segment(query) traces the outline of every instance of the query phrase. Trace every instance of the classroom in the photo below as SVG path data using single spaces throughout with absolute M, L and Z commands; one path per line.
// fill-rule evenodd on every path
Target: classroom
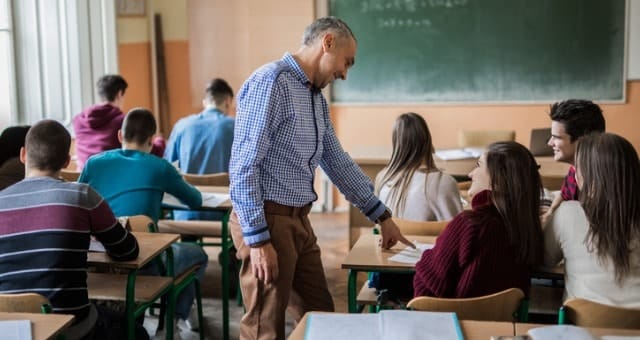
M 564 5 L 545 0 L 535 4 L 517 0 L 506 5 L 497 0 L 113 0 L 76 1 L 0 0 L 0 92 L 0 132 L 13 125 L 33 125 L 47 119 L 59 122 L 71 134 L 70 161 L 56 175 L 70 182 L 87 183 L 108 200 L 99 185 L 76 163 L 74 117 L 84 109 L 102 100 L 95 87 L 103 75 L 116 74 L 126 79 L 126 97 L 119 106 L 120 111 L 151 115 L 160 149 L 172 143 L 172 130 L 192 114 L 206 111 L 212 79 L 219 78 L 230 86 L 237 137 L 239 124 L 250 124 L 234 115 L 247 81 L 259 67 L 299 50 L 303 32 L 316 19 L 334 15 L 349 25 L 358 48 L 346 81 L 336 72 L 327 88 L 310 81 L 308 87 L 327 100 L 327 116 L 339 144 L 375 187 L 364 182 L 346 196 L 370 195 L 381 205 L 351 204 L 335 183 L 338 173 L 321 170 L 315 152 L 303 164 L 310 166 L 311 194 L 317 198 L 309 207 L 283 203 L 267 209 L 272 200 L 264 198 L 265 225 L 271 226 L 270 209 L 290 208 L 285 216 L 307 215 L 316 237 L 332 307 L 321 306 L 306 314 L 304 297 L 292 292 L 283 331 L 267 331 L 266 338 L 319 339 L 329 336 L 326 325 L 343 325 L 332 330 L 333 336 L 359 338 L 383 335 L 366 333 L 376 325 L 405 322 L 410 330 L 380 329 L 381 334 L 410 338 L 446 334 L 445 338 L 489 339 L 493 336 L 525 335 L 542 339 L 551 335 L 531 331 L 562 320 L 579 325 L 572 313 L 558 310 L 567 295 L 565 263 L 528 268 L 523 296 L 503 298 L 518 300 L 508 315 L 480 320 L 457 310 L 452 323 L 429 320 L 434 330 L 424 330 L 416 314 L 394 314 L 392 310 L 405 309 L 410 298 L 390 299 L 369 286 L 372 272 L 411 274 L 412 291 L 418 289 L 412 275 L 437 276 L 435 271 L 419 272 L 428 262 L 420 252 L 414 260 L 389 260 L 396 254 L 414 256 L 400 238 L 429 250 L 439 240 L 452 240 L 461 235 L 442 234 L 449 221 L 477 208 L 480 162 L 489 167 L 487 144 L 479 145 L 481 153 L 465 160 L 438 160 L 436 151 L 461 149 L 460 136 L 465 131 L 509 131 L 522 150 L 506 147 L 514 158 L 527 154 L 533 129 L 554 129 L 550 115 L 553 105 L 568 99 L 592 100 L 599 107 L 611 140 L 640 151 L 640 0 L 585 1 L 583 9 L 573 0 Z M 263 239 L 246 231 L 245 223 L 250 213 L 237 206 L 233 182 L 250 181 L 233 169 L 253 169 L 233 156 L 223 177 L 203 179 L 184 170 L 164 152 L 164 157 L 177 168 L 182 189 L 202 198 L 196 204 L 173 192 L 152 205 L 155 215 L 141 221 L 120 219 L 121 226 L 142 225 L 131 230 L 141 248 L 138 259 L 120 263 L 103 254 L 90 253 L 87 263 L 90 268 L 119 268 L 116 284 L 139 293 L 135 281 L 158 285 L 149 301 L 135 304 L 129 292 L 117 295 L 124 311 L 127 338 L 139 331 L 133 319 L 143 316 L 145 328 L 151 339 L 253 339 L 248 315 L 255 301 L 242 299 L 240 282 L 244 280 L 239 242 L 252 251 L 265 245 Z M 383 173 L 397 151 L 393 139 L 401 119 L 427 125 L 427 144 L 432 144 L 433 165 L 456 180 L 454 212 L 438 218 L 437 232 L 418 231 L 425 226 L 396 213 L 405 205 L 384 200 L 379 184 Z M 571 161 L 552 156 L 535 156 L 533 165 L 546 190 L 534 200 L 541 207 L 566 212 L 570 203 L 587 219 L 593 218 L 582 201 L 555 203 L 552 198 L 564 195 L 568 176 L 578 187 L 594 173 L 585 174 L 572 154 Z M 592 335 L 640 335 L 640 308 L 627 306 L 594 315 L 603 319 L 628 319 L 624 322 L 582 324 Z M 67 318 L 43 323 L 44 317 L 5 311 L 0 288 L 0 320 L 30 319 L 36 338 L 64 334 L 77 322 Z M 189 285 L 201 289 L 202 313 L 197 313 L 199 293 L 194 293 L 189 318 L 202 314 L 198 326 L 180 324 L 178 295 Z M 480 44 L 501 43 L 522 46 L 523 71 L 516 76 L 509 67 L 520 63 L 481 49 Z M 578 46 L 607 46 L 590 57 L 571 55 L 565 61 L 555 36 L 564 37 L 576 33 Z M 109 274 L 97 273 L 88 277 L 89 300 L 113 299 Z M 574 32 L 553 32 L 564 14 L 567 22 L 579 22 L 583 16 L 603 24 L 576 28 Z M 183 275 L 176 244 L 193 243 L 198 250 Z M 447 32 L 461 39 L 455 55 L 430 47 L 430 41 L 447 44 Z M 172 254 L 161 266 L 161 274 L 144 272 L 143 268 L 161 253 Z M 448 17 L 483 23 L 488 31 L 465 33 L 463 25 Z M 640 284 L 640 258 L 630 256 L 631 285 Z M 180 224 L 177 211 L 216 215 Z M 382 242 L 388 238 L 387 211 L 397 224 L 390 251 Z M 544 73 L 546 63 L 571 69 L 559 76 Z M 517 178 L 528 170 L 522 157 L 518 167 L 503 169 Z M 549 232 L 531 234 L 547 248 Z M 466 80 L 468 87 L 450 90 L 456 77 Z M 147 310 L 159 296 L 167 296 L 164 306 Z M 586 145 L 595 145 L 588 135 L 582 151 L 574 150 L 587 159 Z M 139 147 L 122 138 L 123 152 Z M 527 37 L 529 30 L 544 31 L 541 39 Z M 243 149 L 244 162 L 254 159 L 251 150 Z M 604 25 L 611 25 L 604 38 L 596 35 Z M 513 251 L 510 255 L 533 258 L 532 253 Z M 489 313 L 491 302 L 474 307 Z M 433 287 L 420 287 L 430 295 L 437 296 Z M 0 215 L 0 242 L 6 228 Z M 498 38 L 492 39 L 490 28 L 498 27 Z M 272 232 L 265 244 L 278 244 Z M 505 211 L 490 195 L 486 201 Z M 579 68 L 583 65 L 603 69 L 598 72 Z M 518 25 L 511 33 L 499 25 Z M 535 226 L 556 224 L 536 219 Z M 545 85 L 554 81 L 568 81 L 561 86 Z M 553 17 L 545 14 L 553 10 L 564 13 Z M 520 287 L 516 273 L 511 287 Z M 115 218 L 119 208 L 109 202 Z M 353 319 L 368 327 L 353 327 Z M 254 271 L 256 280 L 269 280 Z M 455 327 L 436 330 L 437 324 Z M 423 310 L 448 311 L 431 306 Z M 0 213 L 4 200 L 0 189 Z M 467 224 L 459 222 L 460 234 Z M 261 183 L 260 192 L 271 184 Z M 452 73 L 439 72 L 448 67 Z

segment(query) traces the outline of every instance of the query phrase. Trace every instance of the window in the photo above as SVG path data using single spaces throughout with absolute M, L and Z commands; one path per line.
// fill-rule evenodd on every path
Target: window
M 15 87 L 15 77 L 13 73 L 13 58 L 12 39 L 10 9 L 8 0 L 0 0 L 0 95 L 0 123 L 0 130 L 9 125 L 15 120 L 15 105 L 14 100 L 16 96 L 14 91 Z

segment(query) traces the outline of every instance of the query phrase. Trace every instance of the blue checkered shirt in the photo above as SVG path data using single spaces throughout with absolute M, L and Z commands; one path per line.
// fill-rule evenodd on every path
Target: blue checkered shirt
M 262 202 L 269 200 L 287 206 L 300 207 L 318 199 L 313 187 L 315 169 L 319 165 L 349 201 L 357 207 L 371 220 L 378 218 L 387 207 L 374 195 L 372 182 L 342 148 L 335 134 L 329 115 L 328 105 L 321 92 L 311 88 L 310 81 L 291 55 L 287 53 L 281 60 L 265 65 L 254 72 L 244 84 L 238 95 L 238 106 L 230 166 L 230 191 L 232 204 L 239 218 L 246 244 L 250 245 L 270 239 Z

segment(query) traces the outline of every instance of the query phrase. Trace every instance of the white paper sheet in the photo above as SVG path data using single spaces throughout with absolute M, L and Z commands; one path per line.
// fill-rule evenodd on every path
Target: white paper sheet
M 591 334 L 587 329 L 571 325 L 554 325 L 552 326 L 548 326 L 530 329 L 527 334 L 534 340 L 552 339 L 559 340 L 594 340 L 599 338 Z
M 462 333 L 455 313 L 393 310 L 384 310 L 379 313 L 380 319 L 381 339 L 414 339 L 429 340 L 452 339 L 458 339 L 462 340 Z
M 448 160 L 454 160 L 473 159 L 478 158 L 485 152 L 485 148 L 471 147 L 466 148 L 450 149 L 440 150 L 436 150 L 435 154 L 439 159 L 447 161 Z
M 218 206 L 226 201 L 230 198 L 230 194 L 216 193 L 212 193 L 202 192 L 202 207 L 207 207 L 214 208 Z M 162 203 L 169 206 L 183 208 L 188 210 L 189 208 L 172 195 L 165 193 L 163 199 Z
M 412 242 L 416 247 L 416 249 L 407 246 L 406 248 L 402 250 L 398 253 L 390 257 L 389 260 L 390 261 L 415 264 L 421 259 L 422 254 L 425 250 L 433 248 L 434 244 L 422 243 L 415 241 Z
M 106 250 L 103 245 L 102 243 L 97 240 L 92 238 L 90 241 L 89 250 L 89 251 L 96 252 L 106 252 Z
M 27 320 L 7 320 L 5 321 L 0 321 L 0 334 L 2 334 L 1 338 L 5 340 L 32 340 L 31 327 L 31 321 Z
M 455 313 L 427 312 L 392 310 L 386 310 L 376 314 L 347 314 L 337 313 L 315 314 L 310 315 L 307 321 L 304 340 L 313 340 L 342 339 L 355 340 L 391 339 L 397 340 L 432 339 L 462 339 L 462 333 Z
M 313 314 L 308 317 L 306 326 L 304 340 L 311 340 L 344 339 L 355 340 L 367 340 L 380 339 L 378 314 L 354 314 L 332 313 L 323 313 L 321 314 Z

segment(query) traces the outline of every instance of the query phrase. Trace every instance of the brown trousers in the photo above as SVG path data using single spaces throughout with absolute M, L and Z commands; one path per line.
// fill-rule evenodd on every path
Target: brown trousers
M 309 206 L 298 208 L 289 207 L 265 201 L 265 214 L 271 238 L 271 242 L 277 253 L 278 258 L 279 274 L 277 280 L 267 285 L 256 279 L 252 272 L 249 254 L 250 248 L 245 245 L 237 216 L 233 213 L 230 222 L 230 229 L 234 243 L 238 251 L 237 256 L 242 262 L 240 273 L 240 284 L 246 312 L 240 323 L 240 339 L 285 339 L 285 313 L 293 290 L 299 299 L 301 305 L 291 306 L 293 310 L 303 313 L 294 317 L 300 317 L 304 312 L 313 311 L 334 312 L 334 304 L 328 289 L 316 237 L 308 219 Z

